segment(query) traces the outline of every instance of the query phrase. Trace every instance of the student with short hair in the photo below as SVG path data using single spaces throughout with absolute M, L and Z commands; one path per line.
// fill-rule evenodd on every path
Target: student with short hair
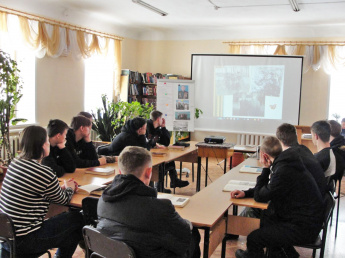
M 99 217 L 99 221 L 97 228 L 111 238 L 125 242 L 135 251 L 136 257 L 149 258 L 174 257 L 200 257 L 200 247 L 199 249 L 200 236 L 197 229 L 192 229 L 192 225 L 189 221 L 182 218 L 176 211 L 170 200 L 164 199 L 158 199 L 156 190 L 148 186 L 152 175 L 152 162 L 151 153 L 147 150 L 141 147 L 133 146 L 127 146 L 121 153 L 119 157 L 119 168 L 120 174 L 115 177 L 112 183 L 103 193 L 101 198 L 99 199 L 97 213 Z
M 145 148 L 150 150 L 151 146 L 149 145 L 145 135 L 146 135 L 147 121 L 143 118 L 138 117 L 128 120 L 122 128 L 121 133 L 116 136 L 113 140 L 111 144 L 107 145 L 103 145 L 98 147 L 97 151 L 99 155 L 108 155 L 119 156 L 121 152 L 125 147 L 130 146 L 137 146 Z
M 147 121 L 147 125 L 146 136 L 152 148 L 156 147 L 159 148 L 166 148 L 170 143 L 170 135 L 169 131 L 165 128 L 165 119 L 162 117 L 163 113 L 157 110 L 151 112 L 150 117 L 151 119 Z M 169 171 L 170 181 L 170 188 L 179 187 L 185 187 L 189 185 L 189 182 L 181 180 L 177 177 L 177 173 L 174 160 L 165 164 L 165 171 Z M 164 192 L 171 193 L 171 190 L 167 189 L 163 189 Z
M 91 120 L 92 123 L 93 117 L 89 112 L 82 111 L 78 113 L 77 116 L 83 116 Z
M 91 140 L 91 127 L 92 125 L 91 120 L 83 116 L 74 116 L 71 123 L 71 128 L 68 130 L 66 138 L 66 146 L 69 151 L 72 155 L 75 161 L 77 168 L 81 168 L 97 166 L 106 164 L 106 160 L 104 157 L 98 158 L 95 148 Z
M 345 118 L 343 118 L 341 122 L 342 131 L 341 129 L 341 135 L 345 137 Z
M 67 149 L 65 145 L 67 132 L 69 128 L 67 124 L 61 120 L 57 119 L 53 119 L 55 120 L 50 120 L 47 127 L 47 131 L 49 139 L 50 145 L 50 151 L 49 156 L 43 158 L 42 163 L 44 165 L 51 167 L 58 177 L 62 176 L 66 173 L 72 173 L 76 170 L 76 165 L 74 160 L 71 154 Z
M 42 253 L 52 248 L 58 248 L 56 257 L 72 257 L 78 243 L 82 238 L 81 230 L 83 226 L 83 218 L 79 212 L 68 212 L 60 214 L 45 221 L 45 219 L 50 203 L 54 203 L 64 205 L 68 204 L 76 189 L 77 183 L 72 180 L 67 181 L 61 186 L 53 170 L 49 167 L 40 164 L 41 159 L 48 156 L 50 150 L 49 141 L 46 130 L 39 126 L 29 126 L 23 130 L 20 145 L 21 151 L 20 155 L 11 162 L 1 189 L 0 200 L 0 211 L 9 215 L 13 220 L 16 236 L 16 252 L 21 255 Z M 6 245 L 2 247 L 8 249 Z
M 341 135 L 341 126 L 337 121 L 333 120 L 329 120 L 330 125 L 331 129 L 330 142 L 330 146 L 332 149 L 336 158 L 336 170 L 335 174 L 330 178 L 336 180 L 341 180 L 342 177 L 344 173 L 345 167 L 345 140 L 344 136 Z
M 275 137 L 269 137 L 265 137 L 260 149 L 260 162 L 264 167 L 261 174 L 257 179 L 257 183 L 254 192 L 254 200 L 260 202 L 269 202 L 267 210 L 263 211 L 260 228 L 250 233 L 247 238 L 247 250 L 238 249 L 235 254 L 237 258 L 241 258 L 264 257 L 264 248 L 270 248 L 270 254 L 274 257 L 282 257 L 282 254 L 288 253 L 288 257 L 299 257 L 298 253 L 294 250 L 293 245 L 304 244 L 309 243 L 315 240 L 321 229 L 323 213 L 323 199 L 314 179 L 311 175 L 305 168 L 298 153 L 294 151 L 289 152 L 283 151 L 279 140 Z
M 314 154 L 324 171 L 326 177 L 329 181 L 329 177 L 335 174 L 336 168 L 336 159 L 333 151 L 330 146 L 330 140 L 331 128 L 329 122 L 325 120 L 320 120 L 313 123 L 311 127 L 311 131 L 313 144 L 317 147 L 318 152 Z

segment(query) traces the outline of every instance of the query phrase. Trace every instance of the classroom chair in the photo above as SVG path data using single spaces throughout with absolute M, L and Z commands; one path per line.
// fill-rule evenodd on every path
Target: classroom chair
M 96 227 L 98 222 L 97 210 L 98 200 L 100 200 L 96 197 L 87 196 L 89 197 L 85 197 L 82 201 L 82 211 L 84 219 L 85 225 L 92 225 L 90 226 Z
M 46 253 L 47 253 L 49 258 L 51 258 L 51 255 L 48 249 L 47 251 L 40 253 L 30 254 L 20 255 L 20 256 L 16 254 L 16 236 L 13 222 L 11 218 L 7 214 L 0 212 L 0 243 L 7 243 L 10 249 L 10 252 L 2 248 L 2 250 L 0 247 L 0 257 L 3 258 L 20 258 L 18 257 L 33 258 L 38 257 Z
M 109 238 L 96 229 L 91 226 L 84 226 L 83 231 L 83 236 L 88 250 L 92 250 L 90 255 L 88 251 L 86 257 L 105 257 L 110 258 L 108 257 L 127 258 L 134 258 L 135 254 L 132 248 L 127 245 L 126 243 Z
M 343 172 L 338 178 L 334 179 L 334 186 L 333 193 L 334 197 L 337 201 L 337 209 L 336 220 L 335 235 L 335 239 L 337 236 L 338 220 L 339 216 L 339 212 L 341 196 L 341 182 L 345 171 L 343 171 Z M 331 224 L 332 226 L 333 215 L 331 218 Z M 338 190 L 336 193 L 336 189 Z M 335 186 L 339 185 L 338 186 L 338 187 Z

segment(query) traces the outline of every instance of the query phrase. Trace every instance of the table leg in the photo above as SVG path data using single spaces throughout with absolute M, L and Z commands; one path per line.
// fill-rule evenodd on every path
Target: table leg
M 227 158 L 225 158 L 224 163 L 224 175 L 226 173 L 227 167 L 226 168 L 227 164 Z
M 180 163 L 180 180 L 182 180 L 182 160 Z
M 157 185 L 157 191 L 159 192 L 163 192 L 164 186 L 164 177 L 165 169 L 164 164 L 160 164 L 159 167 L 159 179 Z
M 208 157 L 206 157 L 206 168 L 205 183 L 205 187 L 207 187 L 207 183 L 208 173 Z
M 210 230 L 209 228 L 205 228 L 204 231 L 204 245 L 203 256 L 204 258 L 208 258 L 209 246 Z
M 199 192 L 200 190 L 201 173 L 201 157 L 198 156 L 198 160 L 197 171 L 197 181 L 196 188 L 196 192 Z

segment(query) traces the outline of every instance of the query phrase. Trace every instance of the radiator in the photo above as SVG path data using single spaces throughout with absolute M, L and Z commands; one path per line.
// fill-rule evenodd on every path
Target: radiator
M 19 133 L 18 135 L 14 135 L 10 136 L 10 139 L 12 154 L 13 152 L 16 157 L 17 152 L 18 154 L 19 148 Z M 2 145 L 1 152 L 1 159 L 6 160 L 7 158 L 7 151 Z
M 261 135 L 243 134 L 237 134 L 237 145 L 252 145 L 256 146 L 261 145 L 262 142 L 265 136 L 266 135 Z

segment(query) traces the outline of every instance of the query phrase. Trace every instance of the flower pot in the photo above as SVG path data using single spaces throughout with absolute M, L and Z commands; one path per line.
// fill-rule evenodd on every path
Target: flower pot
M 1 183 L 4 179 L 6 175 L 7 169 L 7 167 L 1 166 L 0 167 L 0 181 Z

